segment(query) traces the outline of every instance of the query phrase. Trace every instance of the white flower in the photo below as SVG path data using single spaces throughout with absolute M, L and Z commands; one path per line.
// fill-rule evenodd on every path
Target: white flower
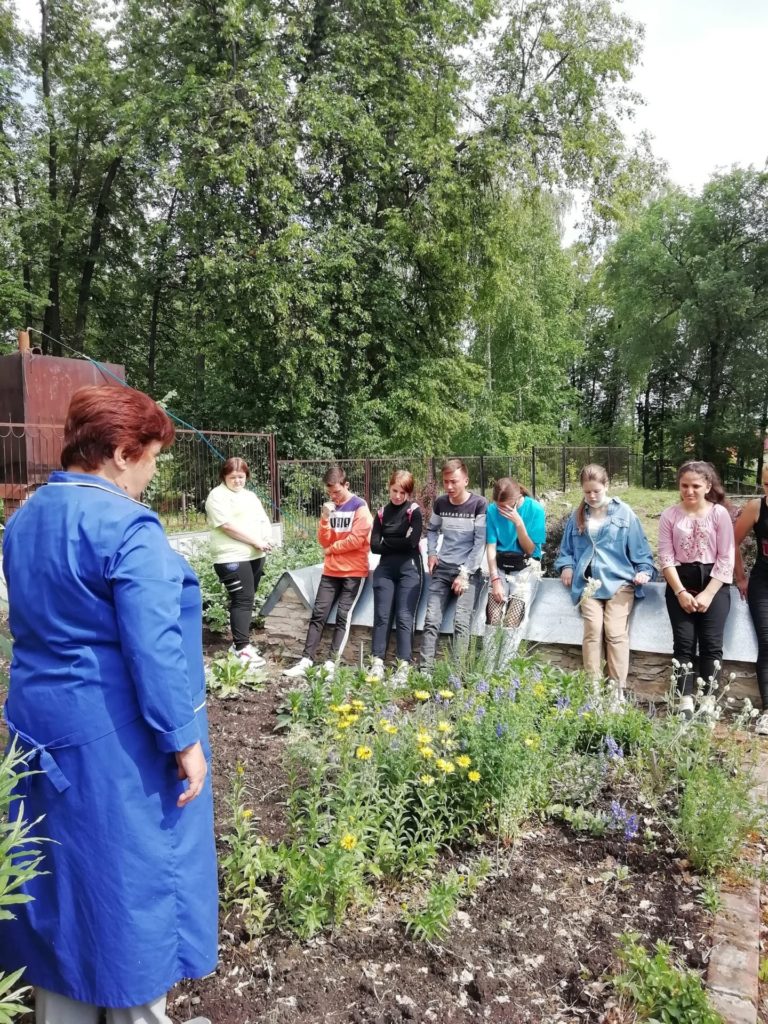
M 720 669 L 721 665 L 720 661 L 716 659 L 713 663 L 714 667 L 716 671 Z
M 729 679 L 731 680 L 735 680 L 736 678 L 736 674 L 735 672 L 731 672 L 729 675 Z
M 602 581 L 596 577 L 590 577 L 587 581 L 579 603 L 580 604 L 592 598 L 600 589 L 602 585 Z
M 758 709 L 754 708 L 752 708 L 750 712 L 750 719 L 754 719 L 754 718 L 758 717 L 759 713 L 760 713 Z
M 676 669 L 681 668 L 680 663 L 677 659 L 673 657 L 672 660 L 672 665 L 674 669 Z

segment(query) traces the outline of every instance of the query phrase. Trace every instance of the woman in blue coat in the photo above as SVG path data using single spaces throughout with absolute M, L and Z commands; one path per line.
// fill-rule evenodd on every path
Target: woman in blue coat
M 17 919 L 0 923 L 0 969 L 26 968 L 25 979 L 36 987 L 37 1024 L 96 1024 L 104 1007 L 109 1024 L 168 1024 L 164 994 L 180 978 L 204 976 L 215 968 L 217 956 L 216 868 L 201 638 L 201 605 L 198 581 L 184 560 L 170 549 L 157 516 L 137 500 L 155 473 L 155 457 L 174 437 L 173 426 L 164 412 L 148 396 L 125 387 L 83 387 L 72 399 L 65 427 L 63 466 L 7 523 L 3 554 L 14 643 L 6 717 L 10 734 L 27 754 L 28 767 L 36 773 L 19 781 L 13 812 L 38 823 L 47 872 L 25 886 L 31 901 L 13 909 Z

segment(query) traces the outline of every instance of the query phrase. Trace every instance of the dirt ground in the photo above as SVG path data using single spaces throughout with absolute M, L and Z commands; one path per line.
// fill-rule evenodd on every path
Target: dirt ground
M 179 986 L 170 995 L 169 1012 L 180 1021 L 202 1014 L 217 1024 L 311 1024 L 397 1024 L 406 1020 L 447 1024 L 475 1020 L 545 1024 L 584 1021 L 618 1024 L 626 1020 L 611 1004 L 611 990 L 604 979 L 615 967 L 616 937 L 627 930 L 669 941 L 693 968 L 705 966 L 711 918 L 696 899 L 701 885 L 673 848 L 649 850 L 640 844 L 590 838 L 552 824 L 534 824 L 511 847 L 498 850 L 490 841 L 484 851 L 495 865 L 489 877 L 458 912 L 446 940 L 436 945 L 411 941 L 399 919 L 401 893 L 387 893 L 337 931 L 303 943 L 278 933 L 249 944 L 231 921 L 222 921 L 221 960 L 215 975 Z M 214 784 L 217 797 L 217 835 L 226 832 L 228 781 L 240 761 L 249 780 L 263 780 L 251 805 L 264 836 L 277 840 L 284 831 L 283 802 L 286 795 L 281 767 L 282 738 L 274 729 L 283 691 L 277 670 L 272 670 L 266 691 L 227 701 L 210 701 L 211 742 L 214 754 Z M 447 862 L 458 864 L 467 851 L 457 851 Z M 627 879 L 615 875 L 620 864 L 629 868 Z

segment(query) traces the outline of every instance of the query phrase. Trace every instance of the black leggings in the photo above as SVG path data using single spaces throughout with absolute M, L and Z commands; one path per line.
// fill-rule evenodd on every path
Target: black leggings
M 396 637 L 397 659 L 410 662 L 412 658 L 412 645 L 416 614 L 423 584 L 423 564 L 420 552 L 416 553 L 383 555 L 373 574 L 374 616 L 372 643 L 372 653 L 374 657 L 385 658 L 392 625 L 396 620 Z
M 756 566 L 751 572 L 748 587 L 748 602 L 758 640 L 758 656 L 756 666 L 757 680 L 762 700 L 763 710 L 768 711 L 768 567 L 764 569 Z
M 332 659 L 337 660 L 346 645 L 351 625 L 352 614 L 365 585 L 366 577 L 333 577 L 323 574 L 319 584 L 307 633 L 303 655 L 313 661 L 320 643 L 324 626 L 331 612 L 334 602 L 338 599 L 335 628 L 329 653 Z
M 714 662 L 719 661 L 722 665 L 724 628 L 730 608 L 730 587 L 724 584 L 714 597 L 707 611 L 688 613 L 682 609 L 672 588 L 667 584 L 665 598 L 673 634 L 673 654 L 681 666 L 692 663 L 692 670 L 680 668 L 678 678 L 678 690 L 683 695 L 691 695 L 695 692 L 697 676 L 705 681 L 705 693 L 710 691 L 710 679 L 716 675 Z M 709 581 L 712 565 L 701 563 L 683 563 L 676 568 L 683 587 L 694 593 L 702 591 Z
M 264 570 L 265 557 L 249 561 L 215 564 L 214 570 L 226 589 L 230 600 L 230 623 L 235 650 L 241 650 L 249 644 L 254 598 Z

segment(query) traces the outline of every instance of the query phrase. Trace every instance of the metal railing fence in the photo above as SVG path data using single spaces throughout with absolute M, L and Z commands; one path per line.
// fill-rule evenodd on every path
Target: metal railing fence
M 274 520 L 280 516 L 275 486 L 277 481 L 274 434 L 177 430 L 174 446 L 159 455 L 157 473 L 142 497 L 160 516 L 167 528 L 178 530 L 205 529 L 204 503 L 208 493 L 219 481 L 218 477 L 223 457 L 240 456 L 248 462 L 251 472 L 251 485 Z M 45 482 L 52 471 L 60 468 L 60 457 L 63 444 L 63 426 L 25 423 L 0 423 L 0 494 L 5 519 Z

